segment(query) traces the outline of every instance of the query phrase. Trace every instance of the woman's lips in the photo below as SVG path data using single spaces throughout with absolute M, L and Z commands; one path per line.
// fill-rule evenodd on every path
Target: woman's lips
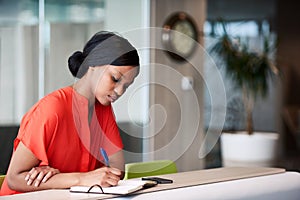
M 109 95 L 108 96 L 108 97 L 111 102 L 115 102 L 117 99 L 117 97 Z

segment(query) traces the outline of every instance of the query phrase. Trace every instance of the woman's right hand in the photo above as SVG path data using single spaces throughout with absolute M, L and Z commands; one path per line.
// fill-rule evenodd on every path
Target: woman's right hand
M 85 185 L 89 186 L 91 185 L 98 184 L 104 187 L 114 186 L 118 184 L 119 180 L 120 180 L 121 172 L 119 169 L 110 167 L 103 167 L 92 171 L 84 173 L 81 174 L 80 179 L 80 185 Z

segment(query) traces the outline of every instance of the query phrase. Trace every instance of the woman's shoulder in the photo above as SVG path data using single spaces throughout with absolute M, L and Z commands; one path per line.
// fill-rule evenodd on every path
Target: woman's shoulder
M 64 111 L 70 106 L 70 101 L 72 101 L 72 93 L 73 89 L 70 87 L 66 87 L 62 88 L 52 92 L 45 96 L 41 99 L 34 105 L 31 108 L 27 113 L 26 115 L 32 115 L 32 113 L 40 113 L 44 114 L 57 113 L 64 113 Z
M 39 101 L 37 102 L 37 106 L 39 107 L 43 106 L 42 107 L 46 106 L 49 108 L 55 108 L 59 107 L 63 108 L 67 105 L 68 105 L 71 100 L 72 96 L 72 91 L 73 91 L 71 87 L 66 87 L 54 91 L 45 96 Z

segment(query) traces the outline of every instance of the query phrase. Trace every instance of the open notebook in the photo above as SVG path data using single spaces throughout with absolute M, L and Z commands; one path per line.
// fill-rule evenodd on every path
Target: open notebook
M 109 187 L 102 187 L 99 185 L 95 185 L 90 187 L 88 186 L 73 186 L 70 188 L 70 192 L 75 192 L 90 193 L 94 193 L 113 194 L 117 194 L 122 195 L 129 194 L 135 192 L 144 188 L 147 188 L 155 186 L 157 183 L 153 181 L 132 180 L 131 180 L 120 180 L 117 186 Z

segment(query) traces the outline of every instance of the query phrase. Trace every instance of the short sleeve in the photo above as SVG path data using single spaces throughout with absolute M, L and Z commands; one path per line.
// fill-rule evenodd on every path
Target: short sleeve
M 50 106 L 41 106 L 39 103 L 26 114 L 22 120 L 17 138 L 15 139 L 14 146 L 15 150 L 20 141 L 41 161 L 40 165 L 48 165 L 49 163 L 47 155 L 47 149 L 51 141 L 53 134 L 57 128 L 58 122 L 58 117 Z

